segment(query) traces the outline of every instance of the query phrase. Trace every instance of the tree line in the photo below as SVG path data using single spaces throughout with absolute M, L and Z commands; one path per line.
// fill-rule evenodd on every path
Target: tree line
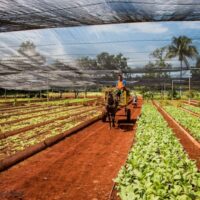
M 190 68 L 189 64 L 188 59 L 196 59 L 196 68 L 200 68 L 200 57 L 197 48 L 193 43 L 192 39 L 186 36 L 181 36 L 177 37 L 173 37 L 170 45 L 155 49 L 150 55 L 150 57 L 154 57 L 155 61 L 150 61 L 143 67 L 148 70 L 142 77 L 156 78 L 163 77 L 170 78 L 170 74 L 162 72 L 152 73 L 151 71 L 155 68 L 173 68 L 169 61 L 174 58 L 178 58 L 180 62 L 180 78 L 184 77 L 183 76 L 183 65 L 185 64 L 186 68 Z M 87 70 L 127 70 L 132 69 L 128 65 L 128 58 L 121 53 L 115 55 L 107 52 L 103 52 L 93 57 L 87 56 L 79 58 L 75 58 L 74 60 L 79 69 L 84 70 L 87 74 Z M 25 57 L 23 58 L 29 59 L 36 65 L 41 65 L 46 63 L 47 59 L 36 51 L 36 46 L 33 42 L 27 41 L 21 44 L 18 50 L 19 53 Z M 72 63 L 67 63 L 61 60 L 57 59 L 52 63 L 50 65 L 50 69 L 71 70 L 75 69 Z M 29 63 L 16 59 L 16 64 L 22 67 L 26 68 Z M 196 79 L 200 77 L 200 70 L 193 70 L 192 73 L 192 77 Z M 106 78 L 106 76 L 111 77 L 115 77 L 114 72 L 109 74 L 104 74 Z M 27 55 L 27 52 L 32 52 L 33 58 Z M 131 73 L 126 75 L 131 78 Z

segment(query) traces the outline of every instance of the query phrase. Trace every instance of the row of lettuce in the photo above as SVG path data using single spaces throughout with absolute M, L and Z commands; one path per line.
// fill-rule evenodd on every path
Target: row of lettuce
M 0 99 L 0 105 L 9 104 L 7 103 L 12 103 L 14 105 L 18 103 L 23 102 L 28 105 L 33 104 L 44 105 L 48 104 L 46 105 L 58 105 L 74 103 L 82 103 L 95 100 L 97 98 L 77 98 L 61 99 L 48 101 L 44 99 L 20 99 L 16 98 L 18 99 L 9 99 L 3 100 L 5 99 Z
M 200 141 L 200 117 L 193 116 L 191 113 L 189 113 L 186 111 L 174 106 L 164 106 L 164 108 L 178 123 L 188 130 L 191 135 L 198 141 Z M 190 107 L 187 107 L 187 109 L 193 109 L 191 105 Z
M 44 106 L 43 108 L 37 109 L 31 111 L 25 112 L 19 113 L 21 112 L 17 112 L 10 114 L 10 113 L 1 117 L 1 113 L 0 116 L 0 125 L 5 123 L 12 123 L 12 122 L 17 120 L 21 120 L 32 117 L 33 118 L 35 118 L 42 115 L 50 115 L 52 114 L 61 112 L 69 110 L 69 108 L 71 109 L 81 108 L 81 106 L 67 106 L 69 107 L 63 106 L 46 107 Z M 2 115 L 4 114 L 3 112 Z
M 183 148 L 171 130 L 167 125 L 167 123 L 153 105 L 149 104 L 145 104 L 143 107 L 142 115 L 139 121 L 136 136 L 136 142 L 130 152 L 126 164 L 121 169 L 118 176 L 115 180 L 119 194 L 122 200 L 161 200 L 165 199 L 178 200 L 195 200 L 200 199 L 200 174 L 197 169 L 195 162 L 189 159 Z
M 86 106 L 78 107 L 78 105 L 76 109 L 76 107 L 73 107 L 59 108 L 59 110 L 53 110 L 46 113 L 38 112 L 39 113 L 29 114 L 25 117 L 17 116 L 17 120 L 20 120 L 13 123 L 8 123 L 13 121 L 4 121 L 4 124 L 0 124 L 0 134 L 24 128 L 28 126 L 31 126 L 36 125 L 39 123 L 47 122 L 51 120 L 55 120 L 58 118 L 63 117 L 67 117 L 71 115 L 75 115 L 75 114 L 83 112 L 87 112 L 91 110 L 94 110 L 98 107 L 92 106 Z M 1 122 L 1 118 L 0 120 Z
M 77 109 L 78 110 L 73 110 L 73 114 L 78 114 L 76 115 L 72 115 L 70 113 L 66 113 L 66 117 L 63 118 L 58 120 L 55 120 L 50 123 L 46 124 L 42 126 L 37 126 L 26 131 L 22 131 L 19 133 L 15 135 L 0 140 L 0 160 L 2 160 L 17 153 L 18 152 L 24 150 L 29 147 L 39 143 L 43 141 L 48 138 L 55 136 L 68 130 L 76 126 L 101 114 L 100 110 L 93 107 L 89 109 L 89 108 L 85 107 L 85 110 L 81 110 Z M 47 118 L 48 120 L 48 115 Z
M 191 111 L 195 113 L 200 115 L 200 107 L 191 106 L 186 104 L 183 104 L 180 106 Z
M 40 97 L 27 97 L 27 95 L 24 95 L 20 94 L 18 95 L 13 95 L 1 96 L 0 99 L 0 103 L 8 103 L 16 101 L 20 102 L 27 101 L 39 101 L 46 100 L 47 98 L 47 94 L 41 95 L 41 99 Z M 74 98 L 75 96 L 75 92 L 65 92 L 59 93 L 49 92 L 48 95 L 49 98 L 52 99 L 61 99 L 61 100 L 65 98 Z M 86 96 L 89 97 L 100 97 L 102 96 L 102 92 L 86 92 L 88 93 L 82 92 L 78 92 L 78 98 L 85 98 Z

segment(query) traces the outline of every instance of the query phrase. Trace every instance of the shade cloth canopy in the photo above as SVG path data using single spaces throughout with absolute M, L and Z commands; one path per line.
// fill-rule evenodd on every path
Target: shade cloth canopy
M 155 64 L 158 60 L 151 55 L 154 50 L 170 44 L 173 36 L 185 35 L 192 39 L 193 43 L 199 51 L 200 15 L 200 1 L 196 0 L 172 0 L 168 1 L 162 0 L 82 0 L 2 0 L 0 3 L 0 88 L 30 90 L 40 90 L 50 88 L 80 88 L 95 87 L 105 85 L 114 85 L 117 74 L 122 73 L 128 78 L 127 82 L 131 85 L 155 85 L 164 82 L 158 77 L 150 79 L 148 74 L 153 73 L 164 73 L 169 75 L 165 79 L 169 84 L 172 78 L 177 79 L 180 73 L 180 63 L 177 57 L 171 60 L 164 60 L 170 65 L 163 70 L 159 65 L 155 65 L 156 69 L 148 68 L 150 62 Z M 189 65 L 184 65 L 183 78 L 187 79 L 190 76 L 188 68 L 196 66 L 196 60 L 188 60 Z M 105 64 L 106 56 L 113 61 Z M 164 23 L 164 21 L 191 21 L 189 22 L 168 22 Z M 98 58 L 97 58 L 101 53 L 105 53 Z M 115 63 L 118 59 L 121 62 Z
M 23 30 L 37 29 L 59 27 L 63 27 L 87 25 L 108 24 L 118 23 L 137 22 L 164 21 L 193 21 L 200 20 L 200 4 L 199 0 L 157 0 L 52 0 L 1 0 L 0 5 L 0 32 L 16 31 Z

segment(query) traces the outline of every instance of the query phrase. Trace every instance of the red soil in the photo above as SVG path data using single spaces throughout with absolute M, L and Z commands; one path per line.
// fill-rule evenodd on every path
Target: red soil
M 190 100 L 195 103 L 200 103 L 200 101 L 198 100 Z
M 1 200 L 17 200 L 21 199 L 26 200 L 52 200 L 56 199 L 63 200 L 108 200 L 112 189 L 113 183 L 112 179 L 115 178 L 120 168 L 124 163 L 127 157 L 128 152 L 132 144 L 134 136 L 134 130 L 125 131 L 113 128 L 110 130 L 108 123 L 104 123 L 99 121 L 98 122 L 82 130 L 76 134 L 26 160 L 6 171 L 0 174 L 0 190 Z M 132 119 L 136 119 L 140 112 L 141 108 L 134 109 L 134 112 L 132 108 Z M 123 114 L 120 110 L 118 114 Z M 140 105 L 143 102 L 139 101 Z

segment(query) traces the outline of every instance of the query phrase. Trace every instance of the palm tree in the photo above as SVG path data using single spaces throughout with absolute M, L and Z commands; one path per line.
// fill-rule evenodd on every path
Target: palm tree
M 195 46 L 193 45 L 192 44 L 192 39 L 185 36 L 180 36 L 178 37 L 174 37 L 173 36 L 171 45 L 169 45 L 168 50 L 167 57 L 170 58 L 179 57 L 179 59 L 181 67 L 180 75 L 180 79 L 182 78 L 182 74 L 183 60 L 186 64 L 187 62 L 187 58 L 195 58 L 198 54 L 198 52 Z

